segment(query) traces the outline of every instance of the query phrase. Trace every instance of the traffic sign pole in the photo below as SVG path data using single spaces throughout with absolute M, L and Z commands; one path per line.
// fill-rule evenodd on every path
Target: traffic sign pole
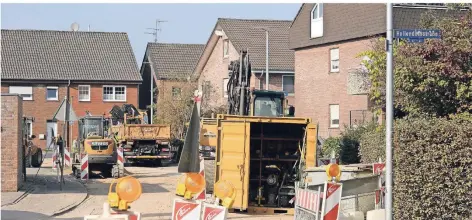
M 393 8 L 392 3 L 387 3 L 387 56 L 386 79 L 386 179 L 385 186 L 386 184 L 385 211 L 385 220 L 393 220 L 393 196 L 392 192 L 393 188 L 393 181 L 392 144 L 393 118 Z

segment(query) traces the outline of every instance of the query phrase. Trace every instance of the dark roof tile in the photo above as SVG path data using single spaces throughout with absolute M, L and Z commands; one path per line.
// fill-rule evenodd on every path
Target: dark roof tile
M 243 49 L 248 49 L 253 69 L 265 69 L 266 63 L 266 36 L 265 31 L 259 28 L 264 28 L 268 29 L 269 35 L 269 68 L 272 70 L 286 70 L 293 71 L 294 67 L 294 51 L 290 50 L 289 45 L 289 29 L 291 24 L 291 20 L 257 20 L 241 19 L 219 18 L 218 23 L 238 52 Z
M 84 32 L 37 30 L 1 30 L 1 53 L 2 79 L 31 80 L 75 80 L 98 81 L 142 81 L 133 51 L 126 33 L 108 32 Z
M 191 74 L 195 67 L 198 61 L 203 50 L 205 45 L 201 44 L 183 44 L 161 43 L 149 43 L 147 48 L 147 52 L 153 65 L 153 68 L 158 78 L 177 78 L 186 77 Z

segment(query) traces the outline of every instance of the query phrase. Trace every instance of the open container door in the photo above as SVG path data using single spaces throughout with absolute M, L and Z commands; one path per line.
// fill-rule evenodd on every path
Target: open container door
M 307 168 L 316 166 L 316 157 L 317 151 L 316 153 L 317 147 L 317 125 L 313 123 L 309 123 L 306 128 L 306 166 Z
M 249 180 L 249 162 L 250 152 L 249 148 L 250 144 L 250 123 L 245 121 L 232 121 L 218 120 L 219 129 L 218 134 L 218 141 L 216 175 L 215 182 L 221 180 L 225 180 L 233 184 L 236 193 L 236 197 L 232 207 L 235 209 L 246 210 L 248 206 Z

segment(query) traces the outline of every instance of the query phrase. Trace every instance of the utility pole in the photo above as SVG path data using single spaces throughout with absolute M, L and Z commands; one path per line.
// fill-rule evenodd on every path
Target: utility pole
M 154 43 L 157 43 L 158 39 L 158 33 L 160 33 L 162 29 L 160 28 L 160 24 L 164 22 L 169 22 L 165 20 L 162 20 L 156 19 L 155 27 L 153 28 L 147 28 L 148 30 L 152 30 L 152 32 L 145 32 L 145 34 L 150 34 L 154 36 Z
M 150 95 L 151 93 L 150 102 L 150 118 L 149 120 L 150 124 L 153 124 L 153 115 L 154 95 L 154 91 L 153 93 L 154 87 L 154 78 L 152 72 L 150 75 Z M 154 43 L 157 43 L 158 39 L 158 33 L 160 33 L 162 29 L 160 28 L 160 24 L 164 22 L 169 22 L 165 20 L 156 19 L 155 28 L 146 28 L 152 30 L 152 32 L 145 32 L 145 34 L 152 34 L 154 37 Z M 143 63 L 143 65 L 148 64 L 150 65 L 150 60 L 147 61 L 149 62 Z
M 386 50 L 387 56 L 386 79 L 386 180 L 385 184 L 386 186 L 385 211 L 385 220 L 393 220 L 393 161 L 392 163 L 393 156 L 392 143 L 393 121 L 393 8 L 392 3 L 387 3 L 387 23 L 386 25 L 387 29 Z

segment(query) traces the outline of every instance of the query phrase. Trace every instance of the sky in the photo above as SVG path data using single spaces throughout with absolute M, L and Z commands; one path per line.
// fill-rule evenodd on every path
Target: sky
M 87 31 L 89 24 L 91 31 L 118 32 L 127 32 L 139 67 L 143 58 L 147 43 L 154 41 L 154 36 L 144 33 L 150 31 L 145 28 L 154 28 L 156 19 L 168 21 L 160 24 L 162 30 L 158 37 L 158 42 L 165 43 L 190 43 L 205 44 L 209 37 L 218 18 L 266 19 L 293 20 L 301 4 L 224 4 L 220 3 L 206 4 L 154 4 L 1 4 L 1 29 L 30 29 L 53 30 L 69 30 L 72 23 L 77 22 L 80 27 L 79 31 Z

